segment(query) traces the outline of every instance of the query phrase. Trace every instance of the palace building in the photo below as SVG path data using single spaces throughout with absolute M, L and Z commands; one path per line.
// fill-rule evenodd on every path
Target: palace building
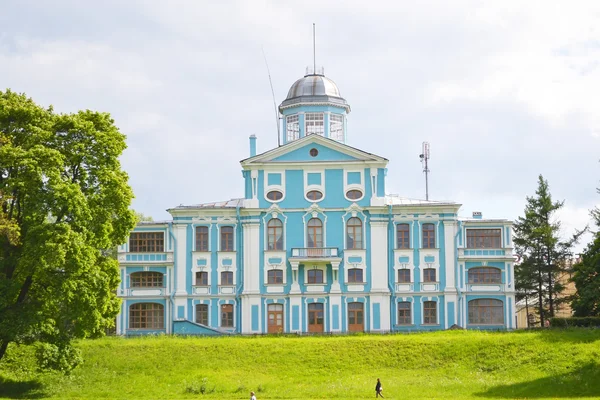
M 142 222 L 131 232 L 128 242 L 119 247 L 121 311 L 117 319 L 117 333 L 127 335 L 164 333 L 213 335 L 226 334 L 387 332 L 449 329 L 454 325 L 469 329 L 513 329 L 515 325 L 515 301 L 511 222 L 505 219 L 483 219 L 479 213 L 469 218 L 458 217 L 460 203 L 418 200 L 386 195 L 386 158 L 349 146 L 346 140 L 347 116 L 351 109 L 334 82 L 320 73 L 310 73 L 295 82 L 279 108 L 283 120 L 281 146 L 256 155 L 256 137 L 251 136 L 249 158 L 242 160 L 241 197 L 225 201 L 175 207 L 168 210 L 173 219 L 167 222 Z

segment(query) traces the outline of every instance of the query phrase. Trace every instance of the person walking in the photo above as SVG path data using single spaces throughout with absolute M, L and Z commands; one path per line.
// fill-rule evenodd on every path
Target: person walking
M 382 394 L 382 386 L 379 378 L 378 377 L 377 382 L 375 389 L 376 393 L 376 398 L 379 397 L 384 398 L 384 396 Z
M 252 391 L 251 390 L 250 395 L 251 395 L 250 400 L 257 400 L 254 392 Z

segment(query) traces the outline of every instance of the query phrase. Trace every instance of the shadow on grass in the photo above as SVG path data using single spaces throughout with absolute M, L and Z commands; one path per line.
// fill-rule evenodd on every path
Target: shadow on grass
M 502 385 L 491 388 L 484 392 L 476 393 L 477 397 L 498 398 L 541 398 L 582 397 L 592 397 L 596 398 L 600 397 L 600 364 L 591 362 L 571 372 L 530 381 L 506 385 Z
M 46 395 L 43 386 L 40 382 L 34 380 L 30 381 L 15 381 L 8 379 L 0 378 L 0 397 L 5 397 L 15 399 L 35 399 L 44 398 Z

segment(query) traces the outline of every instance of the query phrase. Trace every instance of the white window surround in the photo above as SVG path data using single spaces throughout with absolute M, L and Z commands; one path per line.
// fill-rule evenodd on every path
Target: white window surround
M 365 189 L 364 170 L 361 169 L 357 170 L 351 170 L 343 169 L 344 179 L 344 192 L 343 194 L 345 199 L 351 202 L 356 202 L 364 199 L 365 195 Z M 348 184 L 348 173 L 360 173 L 361 179 L 361 184 Z M 362 194 L 361 198 L 355 199 L 349 199 L 347 196 L 347 192 L 351 190 L 359 190 Z
M 270 203 L 278 203 L 286 199 L 285 180 L 285 171 L 280 170 L 278 171 L 264 171 L 264 191 L 263 196 L 266 201 Z M 281 185 L 268 185 L 268 174 L 279 174 L 281 178 Z M 271 200 L 266 197 L 268 193 L 275 190 L 282 193 L 282 198 L 278 200 Z
M 266 214 L 263 218 L 263 229 L 264 247 L 264 251 L 271 253 L 279 252 L 283 252 L 284 256 L 283 257 L 285 260 L 285 253 L 287 242 L 286 230 L 287 226 L 287 216 L 281 212 L 281 209 L 277 205 L 273 205 L 269 209 Z M 275 218 L 279 219 L 282 223 L 283 227 L 283 249 L 279 250 L 268 250 L 268 224 L 270 220 Z
M 425 250 L 436 250 L 440 249 L 439 227 L 440 221 L 437 216 L 434 218 L 423 218 L 417 220 L 419 236 L 419 249 Z M 434 224 L 434 228 L 435 248 L 423 248 L 423 225 L 429 223 Z M 411 242 L 412 244 L 412 237 Z
M 398 219 L 394 218 L 393 227 L 394 225 L 394 241 L 393 245 L 395 250 L 408 250 L 412 251 L 414 248 L 414 220 L 410 219 Z M 409 225 L 409 249 L 397 249 L 398 237 L 398 225 L 403 225 L 401 224 L 405 224 Z
M 398 326 L 408 326 L 413 325 L 415 324 L 414 320 L 415 316 L 414 308 L 414 299 L 411 297 L 399 297 L 396 299 L 395 314 L 396 312 L 395 318 L 397 327 Z M 398 303 L 402 303 L 405 302 L 410 304 L 410 309 L 411 321 L 410 325 L 406 324 L 399 324 L 398 321 Z
M 207 305 L 208 307 L 208 322 L 207 326 L 211 326 L 211 306 L 209 301 L 205 302 L 204 300 L 197 300 L 193 302 L 193 321 L 195 322 L 197 319 L 197 315 L 196 306 L 199 305 Z
M 284 266 L 270 267 L 265 266 L 264 273 L 264 285 L 273 286 L 283 286 L 287 284 L 286 268 Z M 268 271 L 274 271 L 272 270 L 277 270 L 282 271 L 282 276 L 283 282 L 281 283 L 268 283 Z
M 308 209 L 306 213 L 302 217 L 303 221 L 303 225 L 304 245 L 305 249 L 308 246 L 307 241 L 307 235 L 308 221 L 313 218 L 317 218 L 321 220 L 322 224 L 322 232 L 323 248 L 327 248 L 327 230 L 326 232 L 327 224 L 327 216 L 319 206 L 314 202 Z
M 230 300 L 223 300 L 225 301 L 220 301 L 218 304 L 218 326 L 221 328 L 228 330 L 234 330 L 236 327 L 236 305 L 234 301 Z M 223 327 L 222 324 L 222 310 L 221 306 L 223 305 L 227 305 L 228 304 L 233 305 L 233 326 L 227 327 Z M 209 310 L 209 314 L 211 314 L 210 313 L 210 309 Z M 209 315 L 209 320 L 211 316 Z
M 305 265 L 304 270 L 304 284 L 307 285 L 311 286 L 315 285 L 320 286 L 326 285 L 328 284 L 327 277 L 327 267 L 322 265 L 314 266 Z M 323 282 L 321 283 L 308 283 L 308 271 L 311 270 L 315 270 L 315 269 L 324 271 L 323 272 Z
M 230 253 L 235 252 L 235 249 L 237 249 L 237 224 L 235 218 L 230 218 L 226 217 L 216 221 L 217 225 L 216 227 L 217 231 L 217 251 L 221 253 Z M 221 251 L 221 228 L 226 226 L 233 227 L 233 248 L 234 250 L 230 252 L 226 251 Z
M 438 298 L 428 297 L 421 297 L 421 323 L 422 325 L 431 326 L 439 325 L 440 324 L 439 320 L 440 316 L 440 302 Z M 426 302 L 427 301 L 432 301 L 436 303 L 436 322 L 435 324 L 429 323 L 424 323 L 424 302 Z
M 304 170 L 304 198 L 308 201 L 312 203 L 316 203 L 320 202 L 324 200 L 326 196 L 325 185 L 325 174 L 324 170 Z M 314 184 L 308 185 L 308 173 L 313 174 L 320 174 L 320 184 Z M 318 200 L 311 200 L 307 198 L 307 193 L 314 190 L 321 192 L 322 198 Z
M 208 250 L 200 253 L 204 253 L 212 251 L 212 232 L 213 226 L 212 221 L 209 217 L 206 220 L 199 223 L 196 223 L 192 224 L 192 242 L 194 250 L 192 251 L 197 252 L 199 251 L 196 248 L 196 228 L 199 227 L 208 227 Z

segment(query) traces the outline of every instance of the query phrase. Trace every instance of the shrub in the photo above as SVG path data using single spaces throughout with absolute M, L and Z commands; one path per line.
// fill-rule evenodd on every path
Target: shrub
M 571 327 L 600 327 L 600 317 L 579 317 L 563 318 L 559 318 L 555 317 L 550 319 L 550 323 L 552 327 L 566 328 Z

